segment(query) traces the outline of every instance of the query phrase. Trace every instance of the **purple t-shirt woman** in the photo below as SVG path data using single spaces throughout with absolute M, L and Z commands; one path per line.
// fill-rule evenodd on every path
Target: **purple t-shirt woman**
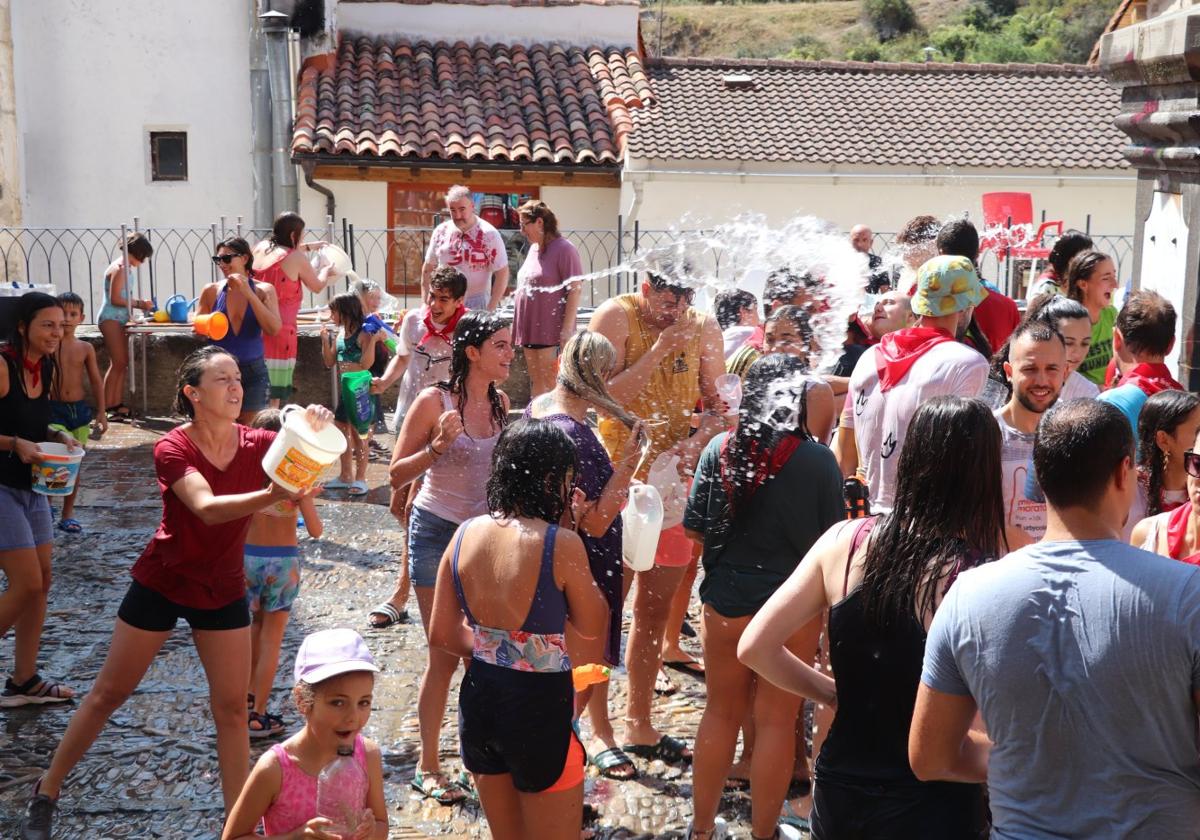
M 514 295 L 514 315 L 513 342 L 520 346 L 546 347 L 557 346 L 560 342 L 567 294 L 566 281 L 583 274 L 578 250 L 564 237 L 558 235 L 543 247 L 533 243 L 517 275 L 518 286 Z

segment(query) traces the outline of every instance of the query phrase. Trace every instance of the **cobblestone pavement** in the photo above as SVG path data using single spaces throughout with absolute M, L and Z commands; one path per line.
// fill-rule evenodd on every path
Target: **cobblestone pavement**
M 382 745 L 392 838 L 489 836 L 479 805 L 445 807 L 417 797 L 409 787 L 418 750 L 416 701 L 425 648 L 419 620 L 385 630 L 366 629 L 366 610 L 392 592 L 403 532 L 387 511 L 386 468 L 382 458 L 369 469 L 370 494 L 358 501 L 328 492 L 319 507 L 327 528 L 323 539 L 302 541 L 303 586 L 286 633 L 272 709 L 283 712 L 293 732 L 300 719 L 288 702 L 294 653 L 305 633 L 338 625 L 360 629 L 381 666 L 368 733 Z M 135 694 L 118 712 L 64 787 L 55 834 L 57 838 L 209 838 L 219 836 L 222 811 L 213 728 L 207 706 L 207 691 L 197 656 L 181 622 Z M 54 582 L 40 660 L 42 671 L 86 693 L 104 659 L 120 599 L 128 584 L 128 570 L 153 533 L 161 510 L 150 457 L 152 446 L 169 424 L 114 424 L 102 440 L 93 442 L 85 462 L 77 516 L 86 525 L 83 535 L 55 534 Z M 589 776 L 586 799 L 601 813 L 594 827 L 600 838 L 681 837 L 690 815 L 691 771 L 639 760 L 640 779 L 621 783 Z M 0 837 L 11 837 L 28 791 L 60 738 L 75 704 L 0 710 Z M 657 714 L 664 731 L 693 740 L 703 702 L 703 683 L 674 674 L 680 692 L 658 702 Z M 748 798 L 742 793 L 725 799 L 722 812 L 735 828 L 734 837 L 748 837 Z M 441 744 L 443 761 L 458 767 L 454 681 Z M 12 634 L 0 643 L 0 671 L 12 661 Z M 625 677 L 614 675 L 614 709 L 623 708 Z M 254 758 L 267 746 L 259 741 L 251 746 Z M 417 618 L 415 598 L 408 609 Z

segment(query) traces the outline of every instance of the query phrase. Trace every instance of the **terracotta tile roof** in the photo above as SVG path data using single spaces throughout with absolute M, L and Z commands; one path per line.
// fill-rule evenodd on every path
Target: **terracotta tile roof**
M 635 47 L 569 47 L 556 44 L 513 45 L 391 41 L 365 37 L 343 37 L 328 69 L 309 64 L 301 73 L 292 146 L 293 155 L 336 155 L 358 164 L 364 158 L 392 157 L 417 160 L 457 160 L 558 165 L 617 166 L 633 124 L 631 113 L 656 101 Z
M 895 167 L 1007 167 L 1124 169 L 1128 166 L 1121 154 L 1127 140 L 1112 122 L 1120 111 L 1120 94 L 1091 67 L 1080 65 L 913 64 L 758 60 L 661 59 L 646 67 L 658 104 L 636 112 L 628 153 L 639 158 L 781 162 L 823 166 L 856 165 Z M 749 76 L 740 82 L 723 77 Z
M 642 0 L 355 0 L 356 3 L 384 2 L 393 3 L 398 2 L 405 5 L 429 5 L 435 3 L 443 3 L 467 5 L 504 5 L 516 7 L 538 7 L 588 5 L 613 6 L 639 6 Z

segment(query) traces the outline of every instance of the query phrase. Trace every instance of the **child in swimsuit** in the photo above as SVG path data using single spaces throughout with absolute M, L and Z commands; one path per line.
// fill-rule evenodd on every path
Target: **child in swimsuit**
M 383 789 L 382 759 L 377 743 L 361 734 L 370 716 L 375 673 L 379 671 L 363 639 L 352 630 L 343 628 L 320 631 L 307 636 L 299 647 L 294 668 L 296 705 L 306 721 L 303 729 L 283 743 L 275 745 L 258 760 L 229 816 L 221 840 L 256 840 L 261 837 L 340 836 L 349 840 L 387 840 L 388 821 Z M 364 802 L 354 804 L 347 810 L 359 812 L 341 818 L 355 825 L 340 825 L 317 814 L 318 776 L 338 755 L 351 755 L 367 777 L 367 790 Z
M 494 451 L 486 495 L 491 514 L 466 520 L 459 528 L 439 568 L 429 635 L 430 645 L 472 660 L 459 689 L 460 752 L 465 767 L 471 772 L 495 839 L 578 840 L 582 819 L 584 751 L 572 727 L 574 711 L 571 662 L 601 662 L 609 608 L 592 577 L 582 540 L 573 532 L 556 525 L 570 503 L 576 462 L 575 446 L 562 430 L 546 420 L 520 419 L 502 433 Z M 583 641 L 569 656 L 564 633 L 567 617 Z

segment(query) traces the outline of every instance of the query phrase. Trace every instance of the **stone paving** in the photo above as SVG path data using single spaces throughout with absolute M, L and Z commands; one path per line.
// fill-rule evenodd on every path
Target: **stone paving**
M 292 731 L 300 719 L 288 702 L 294 653 L 306 632 L 336 626 L 359 628 L 382 667 L 367 734 L 380 742 L 384 755 L 385 787 L 393 838 L 489 836 L 478 804 L 450 807 L 419 799 L 409 787 L 418 750 L 416 701 L 425 648 L 419 620 L 385 630 L 366 629 L 366 610 L 392 592 L 403 532 L 387 510 L 386 468 L 383 458 L 369 470 L 370 495 L 353 501 L 328 492 L 319 504 L 326 527 L 323 539 L 302 541 L 303 584 L 285 638 L 271 710 L 283 712 Z M 133 697 L 118 712 L 63 788 L 55 838 L 207 838 L 219 836 L 222 811 L 213 729 L 207 706 L 207 692 L 197 656 L 181 622 Z M 41 656 L 42 671 L 86 693 L 105 657 L 118 604 L 128 584 L 128 570 L 157 526 L 161 506 L 150 461 L 152 445 L 170 424 L 152 421 L 147 424 L 114 424 L 102 440 L 93 441 L 86 459 L 77 514 L 86 532 L 72 537 L 56 531 L 55 574 Z M 639 760 L 640 779 L 621 783 L 589 775 L 586 799 L 601 815 L 592 826 L 600 838 L 681 837 L 690 815 L 691 773 L 687 770 Z M 0 710 L 0 837 L 10 837 L 32 782 L 46 765 L 75 705 Z M 703 703 L 703 683 L 673 674 L 679 693 L 658 700 L 657 713 L 664 730 L 692 741 Z M 444 763 L 458 767 L 454 681 L 440 744 Z M 747 795 L 728 796 L 721 806 L 737 837 L 749 837 Z M 613 681 L 614 709 L 623 708 L 625 679 L 618 673 Z M 0 643 L 0 672 L 12 661 L 12 634 Z M 262 741 L 251 744 L 254 758 L 267 746 Z M 416 620 L 415 598 L 408 609 Z

